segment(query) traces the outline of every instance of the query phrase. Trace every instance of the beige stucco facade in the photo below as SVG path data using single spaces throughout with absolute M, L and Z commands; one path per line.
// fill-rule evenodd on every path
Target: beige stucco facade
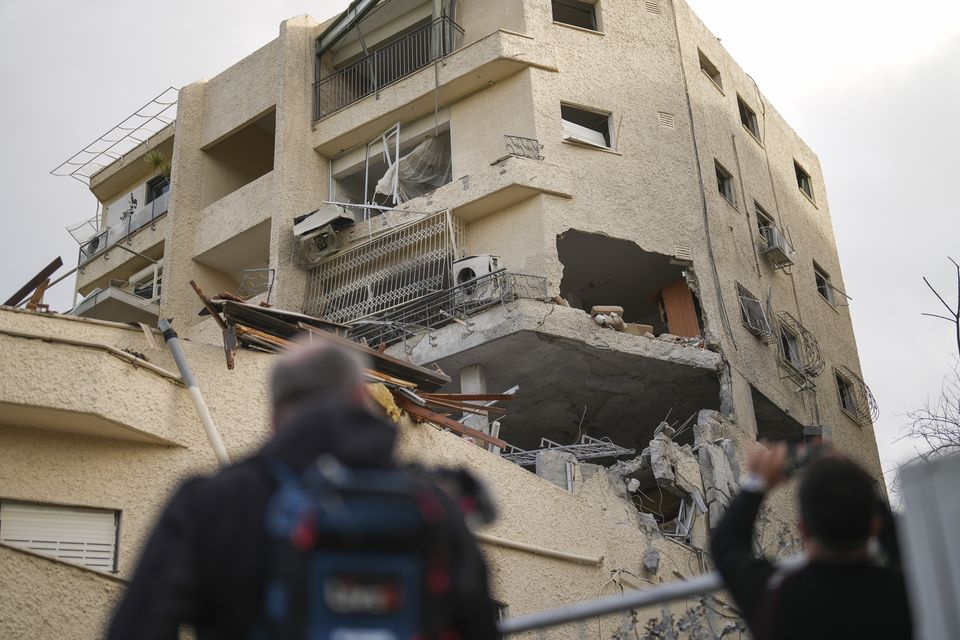
M 293 232 L 293 218 L 320 208 L 332 197 L 332 166 L 362 166 L 364 146 L 399 122 L 401 139 L 433 130 L 450 132 L 451 181 L 343 233 L 349 247 L 432 212 L 450 211 L 466 228 L 459 256 L 495 254 L 507 272 L 542 278 L 545 296 L 510 302 L 390 345 L 389 353 L 423 365 L 437 363 L 458 383 L 459 371 L 480 365 L 491 393 L 518 384 L 521 390 L 501 426 L 500 438 L 529 450 L 543 438 L 572 443 L 584 433 L 637 450 L 653 447 L 659 422 L 714 425 L 680 433 L 667 449 L 683 489 L 700 492 L 710 507 L 686 537 L 663 535 L 624 486 L 629 477 L 574 459 L 570 491 L 492 453 L 403 416 L 398 423 L 402 456 L 429 464 L 465 465 L 489 482 L 501 507 L 501 520 L 481 534 L 581 557 L 581 562 L 484 541 L 496 598 L 514 615 L 700 573 L 708 569 L 707 535 L 725 501 L 709 456 L 729 456 L 733 488 L 749 444 L 766 435 L 828 438 L 881 478 L 873 426 L 842 408 L 833 369 L 861 373 L 819 161 L 682 0 L 606 0 L 595 5 L 597 30 L 554 22 L 549 0 L 458 0 L 456 22 L 463 31 L 450 54 L 316 120 L 314 82 L 363 54 L 356 38 L 316 60 L 316 41 L 329 25 L 301 15 L 281 23 L 278 37 L 216 76 L 180 89 L 176 124 L 91 178 L 91 189 L 106 213 L 157 175 L 142 157 L 156 147 L 172 160 L 168 212 L 122 241 L 134 253 L 112 246 L 85 261 L 77 282 L 82 295 L 162 263 L 158 316 L 173 320 L 231 457 L 243 456 L 268 437 L 265 382 L 273 355 L 239 351 L 235 370 L 226 370 L 218 326 L 202 316 L 190 279 L 208 294 L 239 291 L 247 270 L 272 269 L 271 304 L 302 312 L 313 271 L 304 268 Z M 158 509 L 182 478 L 215 470 L 215 459 L 169 354 L 157 334 L 149 341 L 141 327 L 3 310 L 0 314 L 0 368 L 24 372 L 5 379 L 0 397 L 0 500 L 102 508 L 120 512 L 117 573 L 110 577 L 0 546 L 2 557 L 26 577 L 4 589 L 3 637 L 43 637 L 72 617 L 83 637 L 93 637 L 130 572 Z M 599 327 L 584 309 L 588 284 L 607 296 L 597 303 L 656 310 L 655 298 L 671 278 L 693 293 L 702 342 L 626 334 Z M 778 317 L 785 312 L 814 337 L 823 366 L 804 391 L 784 375 L 778 343 Z M 605 148 L 565 138 L 560 104 L 607 115 Z M 768 549 L 782 553 L 795 542 L 790 493 L 774 495 L 766 522 Z M 776 270 L 762 253 L 757 205 L 791 238 L 793 265 Z M 389 0 L 405 9 L 366 34 L 370 44 L 430 19 L 433 3 Z M 762 340 L 742 322 L 738 284 L 757 296 L 766 310 L 773 340 Z M 532 158 L 506 153 L 504 135 L 533 139 L 539 150 Z M 817 290 L 813 263 L 828 274 L 837 294 L 831 303 Z M 757 136 L 741 123 L 738 97 L 756 114 Z M 641 567 L 651 547 L 662 554 L 659 572 Z M 727 198 L 718 191 L 716 164 L 730 173 Z M 800 191 L 794 163 L 808 173 L 812 198 Z M 53 582 L 70 596 L 39 606 Z M 720 81 L 701 70 L 701 55 L 715 65 Z M 602 628 L 612 634 L 620 619 Z

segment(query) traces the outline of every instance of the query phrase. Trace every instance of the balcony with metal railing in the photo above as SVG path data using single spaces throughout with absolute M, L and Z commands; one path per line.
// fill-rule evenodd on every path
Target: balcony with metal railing
M 97 217 L 67 229 L 80 243 L 78 264 L 82 265 L 120 241 L 128 239 L 134 234 L 147 226 L 154 227 L 158 219 L 165 215 L 168 211 L 169 191 L 162 194 L 142 207 L 124 214 L 120 222 L 98 231 L 97 222 Z M 87 230 L 92 231 L 89 235 Z
M 447 16 L 442 16 L 396 39 L 314 83 L 315 108 L 314 119 L 319 120 L 370 95 L 377 94 L 383 88 L 406 77 L 456 50 L 463 35 L 463 29 Z

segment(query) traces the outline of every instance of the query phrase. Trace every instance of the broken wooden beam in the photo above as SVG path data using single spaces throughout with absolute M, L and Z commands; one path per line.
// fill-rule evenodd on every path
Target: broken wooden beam
M 227 327 L 226 323 L 212 303 L 210 299 L 206 297 L 194 280 L 190 280 L 189 283 L 200 299 L 203 305 L 208 312 L 215 320 L 222 330 L 225 330 Z
M 33 277 L 20 289 L 2 304 L 6 306 L 17 306 L 44 281 L 49 279 L 63 264 L 61 257 L 58 257 L 45 267 Z
M 501 439 L 464 425 L 448 417 L 416 404 L 404 396 L 396 393 L 395 398 L 399 407 L 413 417 L 452 430 L 464 436 L 468 436 L 506 450 L 510 445 Z

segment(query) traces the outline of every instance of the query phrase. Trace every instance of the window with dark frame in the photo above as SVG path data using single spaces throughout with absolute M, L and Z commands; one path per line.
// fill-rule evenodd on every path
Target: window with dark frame
M 794 163 L 795 171 L 798 187 L 803 192 L 812 200 L 814 196 L 813 191 L 811 177 L 795 160 Z
M 733 185 L 732 174 L 728 171 L 716 160 L 715 165 L 718 188 L 719 193 L 729 202 L 735 206 L 735 197 Z
M 170 187 L 170 181 L 168 177 L 161 175 L 153 178 L 146 183 L 146 191 L 145 204 L 148 204 L 156 200 L 169 191 Z
M 760 235 L 766 239 L 766 233 L 765 229 L 767 229 L 775 226 L 772 218 L 759 204 L 755 202 L 755 209 L 757 220 L 757 224 Z
M 564 139 L 601 148 L 610 148 L 611 142 L 611 136 L 610 117 L 609 113 L 588 110 L 561 103 L 561 114 L 563 134 Z
M 738 94 L 737 98 L 741 124 L 759 141 L 760 135 L 758 121 L 756 114 Z
M 799 337 L 791 330 L 781 324 L 779 328 L 779 342 L 781 359 L 787 364 L 798 371 L 802 371 L 802 363 L 800 355 Z
M 594 31 L 598 31 L 599 26 L 597 16 L 595 3 L 578 0 L 551 0 L 553 21 Z
M 698 49 L 699 65 L 701 69 L 713 82 L 716 86 L 722 90 L 722 80 L 720 72 L 716 66 L 710 61 L 702 51 Z
M 830 276 L 816 263 L 814 261 L 814 271 L 816 288 L 819 295 L 832 305 L 834 304 L 833 288 L 830 280 Z
M 854 397 L 854 392 L 852 383 L 839 373 L 835 371 L 835 377 L 838 390 L 838 395 L 840 406 L 844 411 L 853 416 L 858 414 Z

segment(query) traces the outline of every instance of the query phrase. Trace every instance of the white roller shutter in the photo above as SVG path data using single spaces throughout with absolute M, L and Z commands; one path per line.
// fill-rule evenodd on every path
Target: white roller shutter
M 87 509 L 3 501 L 0 505 L 0 542 L 22 548 L 101 571 L 115 571 L 115 563 L 117 528 L 117 511 Z
M 564 138 L 570 140 L 603 148 L 609 148 L 603 133 L 567 120 L 562 120 L 562 129 Z

